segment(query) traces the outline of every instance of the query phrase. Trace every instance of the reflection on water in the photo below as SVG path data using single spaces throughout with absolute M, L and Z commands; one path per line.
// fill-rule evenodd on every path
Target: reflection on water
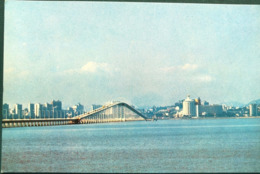
M 3 129 L 2 140 L 2 171 L 5 172 L 260 172 L 260 118 L 253 119 L 222 119 L 188 120 L 162 120 L 155 122 L 144 122 L 146 121 L 119 123 L 93 124 L 39 127 L 7 128 Z

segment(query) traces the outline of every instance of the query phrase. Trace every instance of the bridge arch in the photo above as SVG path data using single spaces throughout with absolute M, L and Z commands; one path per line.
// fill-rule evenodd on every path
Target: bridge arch
M 83 114 L 76 116 L 76 117 L 80 123 L 82 119 L 83 120 L 85 120 L 82 122 L 91 122 L 94 120 L 96 120 L 98 122 L 122 121 L 147 120 L 146 116 L 145 116 L 140 112 L 128 104 L 123 102 L 117 102 L 111 104 L 102 106 L 102 107 Z

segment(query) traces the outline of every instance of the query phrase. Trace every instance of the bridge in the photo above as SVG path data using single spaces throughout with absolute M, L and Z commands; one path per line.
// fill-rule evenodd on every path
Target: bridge
M 122 102 L 117 102 L 111 104 L 102 106 L 102 107 L 86 113 L 79 115 L 75 117 L 74 118 L 78 119 L 79 123 L 83 123 L 102 122 L 107 122 L 128 121 L 143 120 L 147 120 L 146 116 L 145 116 L 140 112 L 135 109 L 126 103 Z
M 115 102 L 117 103 L 113 103 L 106 105 L 102 106 L 102 107 L 76 116 L 71 118 L 52 118 L 30 119 L 2 119 L 2 126 L 3 128 L 8 127 L 16 127 L 37 126 L 50 126 L 55 125 L 76 124 L 85 124 L 98 123 L 115 122 L 134 121 L 149 120 L 143 114 L 132 107 L 126 103 L 122 102 Z

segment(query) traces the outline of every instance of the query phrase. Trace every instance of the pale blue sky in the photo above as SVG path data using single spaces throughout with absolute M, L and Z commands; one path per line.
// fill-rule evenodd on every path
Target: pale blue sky
M 79 102 L 86 106 L 93 104 L 103 104 L 111 100 L 121 100 L 140 107 L 148 105 L 171 105 L 190 94 L 192 98 L 199 97 L 212 103 L 219 103 L 231 101 L 246 103 L 260 97 L 260 6 L 254 5 L 233 5 L 158 3 L 78 2 L 63 2 L 7 1 L 5 2 L 4 82 L 4 101 L 12 105 L 16 103 L 26 104 L 30 102 L 48 103 L 53 99 L 63 100 L 63 106 L 73 105 Z

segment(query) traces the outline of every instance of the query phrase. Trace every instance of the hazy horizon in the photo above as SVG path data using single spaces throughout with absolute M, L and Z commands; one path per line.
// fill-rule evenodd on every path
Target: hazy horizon
M 233 101 L 246 104 L 253 100 L 260 99 L 260 31 L 260 5 L 234 5 L 167 3 L 138 3 L 116 2 L 92 2 L 10 1 L 6 0 L 5 5 L 4 52 L 4 84 L 3 103 L 8 103 L 12 107 L 16 102 L 27 106 L 29 102 L 36 103 L 51 102 L 52 99 L 62 101 L 64 106 L 74 105 L 79 102 L 85 106 L 93 104 L 104 104 L 109 101 L 124 101 L 139 107 L 150 106 L 167 106 L 186 98 L 189 93 L 193 99 L 198 97 L 212 104 L 227 103 Z

